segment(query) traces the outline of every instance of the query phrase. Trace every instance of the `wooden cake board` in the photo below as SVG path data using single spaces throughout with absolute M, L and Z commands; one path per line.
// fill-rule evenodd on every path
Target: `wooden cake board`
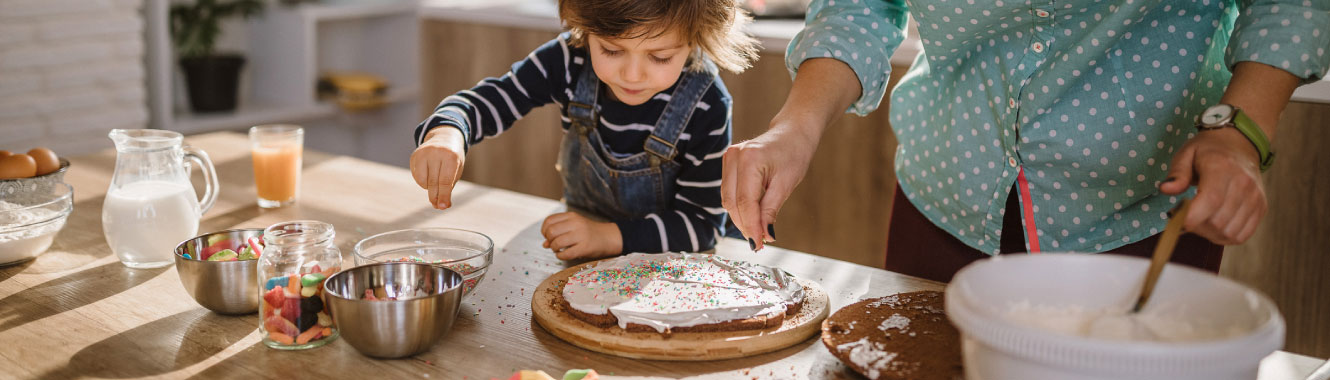
M 575 273 L 593 266 L 594 262 L 569 268 L 554 274 L 540 283 L 533 294 L 532 303 L 533 316 L 540 326 L 554 335 L 574 345 L 590 350 L 623 357 L 654 360 L 705 361 L 745 357 L 774 351 L 794 345 L 820 333 L 821 323 L 829 314 L 829 297 L 815 282 L 796 279 L 804 288 L 805 303 L 797 314 L 786 317 L 781 326 L 767 329 L 720 332 L 678 332 L 667 334 L 652 332 L 629 332 L 617 326 L 597 327 L 568 314 L 557 301 L 562 284 Z

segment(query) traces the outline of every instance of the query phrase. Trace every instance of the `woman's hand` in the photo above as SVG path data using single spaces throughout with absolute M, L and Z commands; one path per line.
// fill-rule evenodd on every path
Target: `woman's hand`
M 622 252 L 622 237 L 617 224 L 593 221 L 574 212 L 564 212 L 549 216 L 544 221 L 541 228 L 542 234 L 546 239 L 541 246 L 550 249 L 556 253 L 556 257 L 562 260 L 579 259 L 592 259 L 616 255 Z
M 1267 211 L 1266 197 L 1259 169 L 1259 157 L 1252 143 L 1236 128 L 1225 128 L 1217 130 L 1199 132 L 1173 156 L 1168 179 L 1159 188 L 1165 194 L 1181 194 L 1194 184 L 1198 187 L 1184 225 L 1185 230 L 1201 236 L 1217 244 L 1228 245 L 1241 244 L 1251 237 Z
M 730 212 L 735 224 L 749 240 L 752 250 L 758 250 L 766 243 L 774 242 L 774 223 L 781 207 L 804 176 L 814 154 L 819 136 L 809 136 L 801 134 L 797 126 L 778 124 L 756 138 L 730 146 L 723 157 L 723 172 L 721 186 L 722 206 Z
M 437 209 L 444 210 L 451 206 L 451 193 L 461 175 L 465 159 L 465 144 L 463 135 L 459 129 L 449 126 L 440 126 L 430 131 L 426 136 L 424 142 L 413 151 L 409 164 L 411 172 L 417 184 L 428 191 L 429 202 Z
M 1241 244 L 1251 237 L 1268 210 L 1264 188 L 1259 169 L 1259 155 L 1250 141 L 1237 128 L 1223 128 L 1215 130 L 1199 132 L 1175 154 L 1169 167 L 1169 176 L 1160 187 L 1161 192 L 1168 194 L 1180 194 L 1193 185 L 1197 186 L 1197 194 L 1190 207 L 1183 229 L 1197 234 L 1217 244 L 1230 245 Z M 1261 128 L 1269 140 L 1273 143 L 1280 115 L 1299 82 L 1297 77 L 1281 69 L 1260 63 L 1247 61 L 1234 65 L 1232 78 L 1220 102 L 1238 107 Z
M 829 58 L 808 59 L 802 63 L 786 101 L 779 112 L 773 119 L 767 132 L 753 139 L 731 146 L 724 155 L 721 189 L 722 204 L 755 251 L 774 240 L 774 223 L 781 207 L 804 176 L 824 130 L 860 96 L 861 86 L 855 72 L 843 62 Z

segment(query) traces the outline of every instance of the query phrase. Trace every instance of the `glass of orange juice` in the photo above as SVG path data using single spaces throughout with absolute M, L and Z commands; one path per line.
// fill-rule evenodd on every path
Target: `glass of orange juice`
M 297 199 L 300 185 L 304 132 L 302 126 L 279 124 L 254 126 L 248 132 L 250 141 L 258 205 L 263 208 L 275 208 L 292 204 Z

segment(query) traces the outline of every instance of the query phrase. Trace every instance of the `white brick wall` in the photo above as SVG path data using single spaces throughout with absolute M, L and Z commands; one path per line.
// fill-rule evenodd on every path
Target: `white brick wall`
M 144 0 L 0 0 L 0 150 L 23 151 L 39 146 L 49 147 L 61 155 L 77 155 L 112 146 L 105 133 L 113 128 L 142 128 L 148 125 L 143 36 L 144 20 L 140 10 Z

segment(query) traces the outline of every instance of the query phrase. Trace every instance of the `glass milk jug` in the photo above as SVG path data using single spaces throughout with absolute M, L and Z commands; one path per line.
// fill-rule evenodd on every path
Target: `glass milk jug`
M 171 265 L 175 246 L 185 240 L 196 236 L 201 215 L 212 207 L 217 197 L 218 185 L 214 167 L 206 153 L 199 149 L 183 145 L 183 135 L 172 131 L 147 129 L 114 129 L 109 134 L 117 150 L 115 170 L 103 205 L 102 220 L 105 237 L 111 249 L 126 266 L 133 268 L 152 268 Z M 187 159 L 200 166 L 206 181 L 203 199 L 199 200 L 190 181 L 190 166 Z

